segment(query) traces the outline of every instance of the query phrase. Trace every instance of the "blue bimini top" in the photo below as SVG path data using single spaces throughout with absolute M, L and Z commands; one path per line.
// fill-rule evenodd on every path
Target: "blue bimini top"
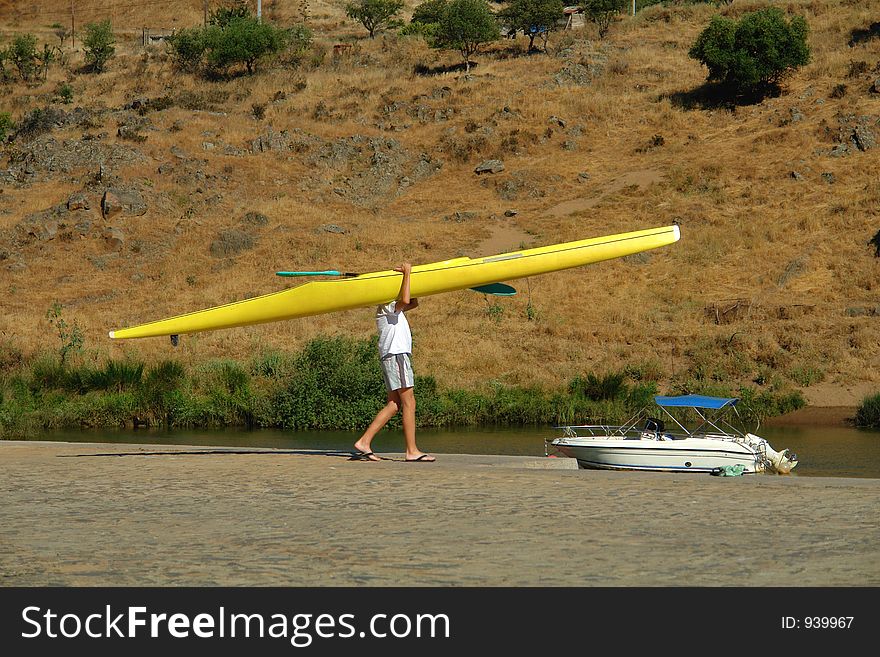
M 726 407 L 736 405 L 738 398 L 724 398 L 690 394 L 679 396 L 657 396 L 653 399 L 657 405 L 661 407 L 686 407 L 708 409 L 721 409 Z

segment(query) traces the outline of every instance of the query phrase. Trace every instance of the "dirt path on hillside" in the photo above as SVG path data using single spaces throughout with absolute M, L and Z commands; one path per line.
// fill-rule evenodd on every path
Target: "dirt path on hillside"
M 627 187 L 636 186 L 640 189 L 646 189 L 651 185 L 661 181 L 664 175 L 660 170 L 646 169 L 630 172 L 614 180 L 602 189 L 602 193 L 598 196 L 586 198 L 578 198 L 563 202 L 547 210 L 546 214 L 557 217 L 561 217 L 594 207 L 607 197 Z
M 487 256 L 521 250 L 522 244 L 529 244 L 534 238 L 511 221 L 498 221 L 489 228 L 490 235 L 477 246 L 473 257 Z

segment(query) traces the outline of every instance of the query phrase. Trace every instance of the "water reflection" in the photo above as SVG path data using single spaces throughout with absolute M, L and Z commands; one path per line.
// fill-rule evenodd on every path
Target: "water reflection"
M 827 476 L 880 478 L 880 432 L 843 427 L 765 427 L 757 433 L 767 439 L 776 450 L 788 448 L 798 454 L 800 462 L 793 474 L 799 476 Z M 139 429 L 133 430 L 58 432 L 43 434 L 36 439 L 82 442 L 239 447 L 262 447 L 292 449 L 350 450 L 358 432 L 338 431 L 304 432 L 287 432 L 276 430 L 179 430 Z M 456 429 L 427 429 L 418 431 L 418 442 L 422 450 L 437 453 L 500 454 L 509 455 L 544 455 L 544 439 L 558 436 L 559 432 L 551 427 L 468 427 Z M 387 430 L 379 434 L 373 445 L 376 452 L 403 452 L 403 439 L 400 430 Z

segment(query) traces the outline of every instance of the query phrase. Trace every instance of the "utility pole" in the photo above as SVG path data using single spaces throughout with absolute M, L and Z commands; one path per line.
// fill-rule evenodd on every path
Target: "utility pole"
M 76 50 L 75 49 L 75 19 L 74 4 L 73 0 L 71 0 L 70 6 L 71 16 L 71 36 L 72 42 L 71 40 L 72 49 Z
M 632 0 L 632 15 L 635 16 L 636 14 L 636 0 Z
M 204 25 L 207 26 L 208 22 L 208 7 L 209 3 L 208 0 L 204 0 L 203 4 L 204 16 Z

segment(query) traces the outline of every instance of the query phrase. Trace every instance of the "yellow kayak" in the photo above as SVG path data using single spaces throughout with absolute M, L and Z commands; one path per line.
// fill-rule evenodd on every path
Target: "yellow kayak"
M 391 269 L 332 280 L 310 282 L 297 287 L 257 297 L 110 332 L 110 338 L 123 339 L 183 334 L 298 318 L 386 303 L 395 299 L 400 291 L 402 274 Z M 411 296 L 418 297 L 480 286 L 562 270 L 629 255 L 675 243 L 680 237 L 679 226 L 669 226 L 547 246 L 474 259 L 465 257 L 433 263 L 413 266 L 411 277 Z

